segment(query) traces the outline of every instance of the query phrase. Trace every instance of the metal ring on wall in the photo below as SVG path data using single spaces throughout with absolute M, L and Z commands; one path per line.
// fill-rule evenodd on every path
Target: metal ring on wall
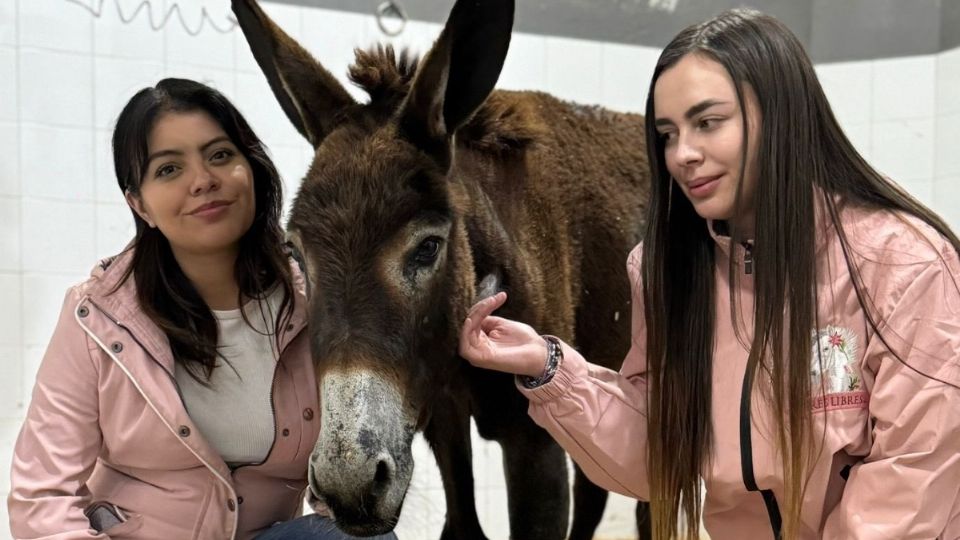
M 378 26 L 382 32 L 388 36 L 393 37 L 400 35 L 403 31 L 409 19 L 405 11 L 401 5 L 394 0 L 386 0 L 377 6 L 376 15 L 376 19 Z M 388 27 L 384 19 L 389 17 L 392 18 L 394 17 L 399 19 L 400 23 L 398 27 L 394 29 Z

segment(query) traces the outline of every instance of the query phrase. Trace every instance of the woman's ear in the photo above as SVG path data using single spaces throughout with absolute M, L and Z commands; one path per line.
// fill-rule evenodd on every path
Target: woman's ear
M 129 206 L 152 228 L 156 228 L 156 225 L 150 217 L 141 199 L 133 194 L 129 190 L 125 192 L 125 198 Z

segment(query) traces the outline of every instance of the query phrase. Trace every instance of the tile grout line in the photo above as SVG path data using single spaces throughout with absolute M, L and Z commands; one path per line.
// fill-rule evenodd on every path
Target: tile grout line
M 16 52 L 15 58 L 16 84 L 16 100 L 17 106 L 16 121 L 17 127 L 16 132 L 18 153 L 16 171 L 18 187 L 18 202 L 17 206 L 18 218 L 18 261 L 17 282 L 19 297 L 19 314 L 20 324 L 17 349 L 18 353 L 19 382 L 18 415 L 24 415 L 27 398 L 27 391 L 25 377 L 25 333 L 26 333 L 24 312 L 26 297 L 24 286 L 24 264 L 25 242 L 24 219 L 24 198 L 23 157 L 24 151 L 22 121 L 22 101 L 21 34 L 20 0 L 14 0 L 14 8 Z
M 95 35 L 97 30 L 92 16 L 88 21 L 90 32 L 90 79 L 91 91 L 89 140 L 94 154 L 97 148 L 96 104 L 97 88 L 97 77 L 96 60 L 97 56 Z M 93 208 L 93 218 L 94 234 L 93 245 L 95 258 L 99 255 L 98 231 L 100 230 L 100 216 L 96 206 L 97 194 L 97 157 L 95 154 L 90 164 L 91 170 L 91 197 L 94 201 Z
M 938 158 L 939 158 L 938 146 L 939 130 L 941 120 L 941 116 L 939 108 L 941 88 L 940 73 L 941 56 L 945 53 L 941 52 L 935 55 L 934 68 L 934 106 L 932 143 L 933 171 L 933 177 L 931 180 L 931 197 L 933 201 L 938 200 L 938 180 L 940 171 Z M 941 12 L 944 8 L 941 5 Z

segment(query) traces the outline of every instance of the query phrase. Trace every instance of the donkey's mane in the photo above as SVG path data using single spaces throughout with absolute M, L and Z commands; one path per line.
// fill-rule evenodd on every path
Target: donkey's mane
M 547 127 L 536 112 L 530 100 L 518 99 L 518 93 L 495 91 L 458 132 L 458 142 L 480 150 L 501 154 L 524 149 L 547 133 Z M 405 48 L 398 55 L 392 45 L 378 44 L 366 50 L 355 49 L 355 62 L 349 69 L 349 79 L 369 95 L 372 107 L 385 106 L 396 107 L 408 93 L 420 63 L 420 58 Z

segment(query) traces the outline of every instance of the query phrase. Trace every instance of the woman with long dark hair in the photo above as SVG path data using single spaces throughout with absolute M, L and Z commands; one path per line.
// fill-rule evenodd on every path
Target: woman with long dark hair
M 520 388 L 531 400 L 530 415 L 559 441 L 592 480 L 608 489 L 649 501 L 656 538 L 698 537 L 701 518 L 712 538 L 960 538 L 960 241 L 940 218 L 866 163 L 840 129 L 802 45 L 781 22 L 751 10 L 733 10 L 682 31 L 663 51 L 652 78 L 646 112 L 647 141 L 653 181 L 645 237 L 627 260 L 633 288 L 633 345 L 619 374 L 587 363 L 572 347 L 521 324 L 490 315 L 507 300 L 504 292 L 477 303 L 463 326 L 461 354 L 475 365 L 520 374 Z
M 166 79 L 135 94 L 120 114 L 112 139 L 117 181 L 133 213 L 137 235 L 123 253 L 99 263 L 88 280 L 68 290 L 60 319 L 42 362 L 27 415 L 15 447 L 8 504 L 12 532 L 16 538 L 180 538 L 343 539 L 316 501 L 317 513 L 299 519 L 307 489 L 308 460 L 319 432 L 317 385 L 306 330 L 305 278 L 285 252 L 281 225 L 282 183 L 263 145 L 235 107 L 222 94 L 204 84 L 182 79 Z

